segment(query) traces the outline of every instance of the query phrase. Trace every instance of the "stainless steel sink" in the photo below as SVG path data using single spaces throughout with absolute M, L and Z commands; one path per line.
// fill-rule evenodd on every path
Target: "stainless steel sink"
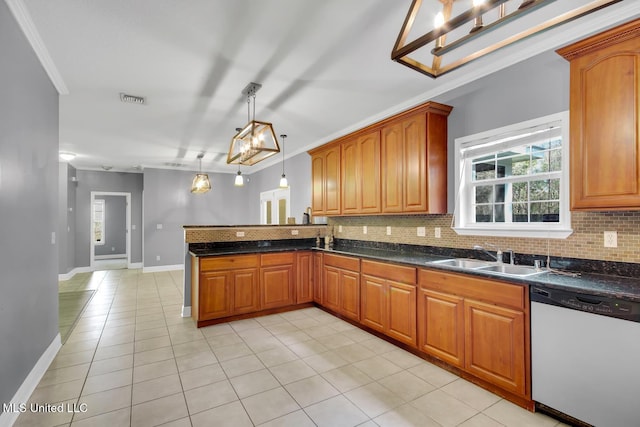
M 488 266 L 482 267 L 481 266 L 481 270 L 489 272 L 489 271 L 498 273 L 506 275 L 523 277 L 543 273 L 543 270 L 537 270 L 533 267 L 513 265 L 509 264 L 496 264 Z
M 445 259 L 447 260 L 433 261 L 434 265 L 435 264 L 445 265 L 450 266 L 468 269 L 477 269 L 484 268 L 488 267 L 492 265 L 492 263 L 485 261 L 476 260 L 470 259 Z

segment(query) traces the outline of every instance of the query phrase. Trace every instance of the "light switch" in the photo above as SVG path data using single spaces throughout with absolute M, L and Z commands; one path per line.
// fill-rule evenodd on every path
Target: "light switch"
M 392 226 L 387 226 L 386 229 L 386 235 L 390 236 L 392 234 L 391 227 Z
M 342 225 L 339 225 L 338 228 L 338 232 L 341 233 L 342 233 L 343 229 L 342 230 Z
M 364 226 L 363 227 L 363 234 L 364 234 L 366 235 L 368 231 L 368 229 L 366 225 Z
M 136 225 L 134 224 L 132 224 L 131 228 L 133 229 L 131 230 L 136 230 Z
M 245 236 L 245 232 L 243 231 L 237 231 L 236 233 L 236 237 L 243 237 Z
M 420 237 L 425 237 L 426 235 L 426 227 L 417 227 L 417 236 Z
M 295 229 L 293 229 L 292 231 L 291 229 L 291 234 L 294 235 L 294 236 L 299 234 L 299 230 Z
M 440 237 L 441 239 L 441 228 L 439 227 L 435 227 L 434 232 L 434 237 L 439 239 Z
M 163 229 L 163 224 L 159 223 L 158 223 L 156 227 L 158 230 L 161 229 Z

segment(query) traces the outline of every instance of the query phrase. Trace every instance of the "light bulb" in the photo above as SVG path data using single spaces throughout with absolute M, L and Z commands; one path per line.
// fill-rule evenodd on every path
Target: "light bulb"
M 279 185 L 280 188 L 287 188 L 288 186 L 288 182 L 286 177 L 284 173 L 281 177 Z
M 485 0 L 473 0 L 473 7 L 477 7 L 480 6 L 485 3 Z
M 443 26 L 445 21 L 444 16 L 442 12 L 438 12 L 434 19 L 434 28 L 438 29 L 439 28 Z

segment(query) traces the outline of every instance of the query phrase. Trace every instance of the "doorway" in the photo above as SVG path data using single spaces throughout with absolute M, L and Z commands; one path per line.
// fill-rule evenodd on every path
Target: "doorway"
M 90 266 L 92 270 L 126 269 L 131 267 L 131 240 L 130 236 L 131 216 L 130 204 L 131 200 L 131 193 L 125 192 L 92 192 L 90 200 L 91 205 L 90 214 Z
M 262 192 L 260 194 L 260 224 L 273 225 L 282 225 L 287 224 L 287 218 L 290 217 L 290 188 L 285 188 Z

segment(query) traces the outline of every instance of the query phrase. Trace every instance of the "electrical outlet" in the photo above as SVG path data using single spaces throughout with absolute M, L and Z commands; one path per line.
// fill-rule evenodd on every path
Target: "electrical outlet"
M 158 261 L 160 261 L 160 257 L 158 254 L 156 257 L 157 262 Z
M 338 232 L 341 233 L 342 233 L 343 229 L 343 227 L 344 226 L 340 225 L 338 227 Z
M 299 230 L 295 229 L 293 230 L 291 230 L 291 234 L 294 235 L 294 236 L 299 234 Z
M 611 248 L 617 248 L 617 231 L 604 231 L 604 247 Z
M 236 237 L 245 237 L 245 232 L 243 231 L 237 231 L 236 233 Z
M 163 224 L 159 223 L 156 225 L 156 227 L 158 230 L 163 229 Z
M 363 234 L 365 234 L 366 235 L 368 231 L 368 227 L 366 225 L 364 226 L 363 227 Z
M 441 239 L 441 228 L 439 227 L 435 227 L 434 232 L 434 237 L 439 239 L 440 237 Z
M 426 235 L 426 227 L 417 227 L 417 236 L 420 237 L 425 237 Z
M 392 226 L 387 226 L 386 229 L 386 235 L 389 236 L 392 234 L 391 227 Z
M 131 225 L 132 230 L 136 230 L 136 225 L 134 224 Z

